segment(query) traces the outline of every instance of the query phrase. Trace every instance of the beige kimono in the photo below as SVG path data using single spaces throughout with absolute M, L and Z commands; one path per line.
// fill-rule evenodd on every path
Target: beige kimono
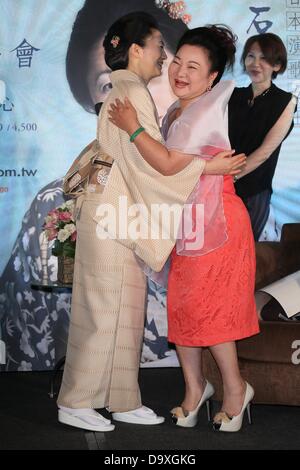
M 117 98 L 129 97 L 137 110 L 140 123 L 153 138 L 162 142 L 155 105 L 149 92 L 141 78 L 125 69 L 111 73 L 113 89 L 102 107 L 98 123 L 98 135 L 101 151 L 115 159 L 102 195 L 87 191 L 80 199 L 80 214 L 77 221 L 77 242 L 70 326 L 67 353 L 62 385 L 58 399 L 58 405 L 74 408 L 108 408 L 112 411 L 127 411 L 142 406 L 138 382 L 138 374 L 144 326 L 146 283 L 145 277 L 136 259 L 135 253 L 154 270 L 159 271 L 167 259 L 175 243 L 176 236 L 171 236 L 167 239 L 133 239 L 129 236 L 124 239 L 100 239 L 96 232 L 97 227 L 107 227 L 99 216 L 99 204 L 110 204 L 118 214 L 121 196 L 126 199 L 128 207 L 133 204 L 143 204 L 150 212 L 152 203 L 178 204 L 182 207 L 195 185 L 204 167 L 204 162 L 197 158 L 182 171 L 173 176 L 163 176 L 155 170 L 141 157 L 134 144 L 130 142 L 127 134 L 116 127 L 108 120 L 107 108 Z

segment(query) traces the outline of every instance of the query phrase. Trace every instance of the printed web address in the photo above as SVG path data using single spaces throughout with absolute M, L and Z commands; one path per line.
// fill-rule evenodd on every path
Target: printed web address
M 19 170 L 13 169 L 4 169 L 6 170 L 0 169 L 0 177 L 18 177 L 35 176 L 37 172 L 37 169 L 34 170 L 30 169 L 23 168 Z

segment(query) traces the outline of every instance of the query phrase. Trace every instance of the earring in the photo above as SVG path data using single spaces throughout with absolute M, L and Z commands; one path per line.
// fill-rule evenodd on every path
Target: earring
M 206 90 L 207 92 L 211 91 L 212 87 L 212 83 L 210 83 L 207 88 Z

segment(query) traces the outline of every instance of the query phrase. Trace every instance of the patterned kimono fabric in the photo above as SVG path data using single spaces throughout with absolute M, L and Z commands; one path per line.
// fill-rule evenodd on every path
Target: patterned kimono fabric
M 136 107 L 140 123 L 152 137 L 162 142 L 156 111 L 152 98 L 143 81 L 132 72 L 122 70 L 111 73 L 113 89 L 101 109 L 98 126 L 98 135 L 101 151 L 113 157 L 114 163 L 102 194 L 94 194 L 88 191 L 80 197 L 77 227 L 77 242 L 70 327 L 66 361 L 62 384 L 58 399 L 58 405 L 74 408 L 107 408 L 111 411 L 127 411 L 142 406 L 138 381 L 139 363 L 144 329 L 146 281 L 135 255 L 136 254 L 154 270 L 159 271 L 167 259 L 175 243 L 176 234 L 168 239 L 114 239 L 111 232 L 110 238 L 100 239 L 96 232 L 109 230 L 99 215 L 99 204 L 109 204 L 118 215 L 121 208 L 120 197 L 125 198 L 129 207 L 134 204 L 143 204 L 150 215 L 152 203 L 179 204 L 181 208 L 194 187 L 203 169 L 204 163 L 196 159 L 177 175 L 165 177 L 152 168 L 141 156 L 126 134 L 111 124 L 108 119 L 107 108 L 117 98 L 124 99 L 126 95 Z

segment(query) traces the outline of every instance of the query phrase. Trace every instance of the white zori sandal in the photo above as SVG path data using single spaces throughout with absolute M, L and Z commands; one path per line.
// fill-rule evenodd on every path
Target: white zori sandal
M 165 420 L 165 418 L 157 415 L 153 410 L 145 406 L 138 407 L 139 408 L 125 412 L 113 412 L 112 415 L 113 420 L 127 423 L 147 425 L 154 425 L 163 423 Z
M 111 421 L 105 418 L 99 413 L 93 409 L 86 408 L 80 409 L 76 409 L 64 407 L 60 406 L 58 412 L 58 421 L 61 423 L 86 430 L 102 432 L 110 431 L 114 430 L 115 426 L 111 422 Z

